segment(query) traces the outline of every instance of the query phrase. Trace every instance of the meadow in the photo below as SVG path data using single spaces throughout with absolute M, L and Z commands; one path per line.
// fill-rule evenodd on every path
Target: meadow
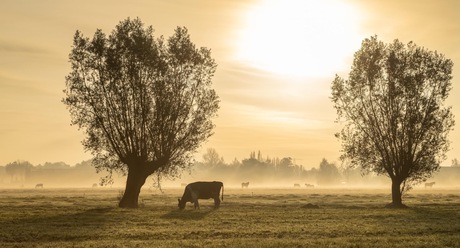
M 182 188 L 167 188 L 162 191 L 143 189 L 140 197 L 141 207 L 137 209 L 119 209 L 117 204 L 121 189 L 0 189 L 0 247 L 460 247 L 460 189 L 415 189 L 402 199 L 409 209 L 389 209 L 384 207 L 391 199 L 388 189 L 311 189 L 225 188 L 224 199 L 220 209 L 213 210 L 213 200 L 200 200 L 201 209 L 195 210 L 190 202 L 182 212 L 177 209 L 177 198 L 182 195 Z

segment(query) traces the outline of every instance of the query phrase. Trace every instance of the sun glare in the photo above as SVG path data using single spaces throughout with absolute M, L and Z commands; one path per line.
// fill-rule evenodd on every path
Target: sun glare
M 241 31 L 238 43 L 237 60 L 256 68 L 273 73 L 284 75 L 309 77 L 326 76 L 342 68 L 349 67 L 349 62 L 355 50 L 359 48 L 361 38 L 358 34 L 358 26 L 357 13 L 350 5 L 338 0 L 323 0 L 319 1 L 307 0 L 261 0 L 261 2 L 250 9 L 245 17 L 245 26 Z

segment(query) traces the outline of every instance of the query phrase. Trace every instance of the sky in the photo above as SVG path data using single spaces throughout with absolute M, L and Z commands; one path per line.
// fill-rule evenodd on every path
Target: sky
M 25 160 L 37 165 L 47 162 L 63 162 L 73 165 L 92 157 L 82 148 L 83 131 L 70 124 L 70 115 L 61 100 L 64 96 L 65 77 L 70 71 L 69 55 L 74 33 L 78 30 L 90 38 L 98 28 L 108 35 L 121 20 L 137 17 L 155 29 L 155 36 L 169 37 L 177 26 L 187 26 L 192 41 L 198 46 L 210 48 L 218 67 L 212 83 L 221 100 L 219 115 L 214 121 L 216 126 L 213 135 L 196 155 L 198 161 L 207 148 L 213 148 L 228 162 L 248 158 L 251 151 L 260 151 L 264 157 L 290 157 L 307 168 L 318 167 L 323 158 L 339 164 L 340 142 L 333 135 L 342 128 L 336 121 L 336 112 L 330 100 L 330 87 L 335 74 L 347 77 L 354 54 L 360 47 L 362 40 L 374 35 L 386 43 L 398 39 L 404 43 L 411 41 L 430 50 L 436 50 L 454 62 L 453 87 L 446 105 L 451 107 L 458 127 L 450 133 L 451 148 L 443 165 L 450 165 L 453 158 L 460 158 L 460 14 L 460 1 L 454 0 L 389 0 L 385 1 L 353 0 L 155 0 L 114 1 L 110 0 L 88 1 L 52 0 L 1 0 L 0 5 L 0 166 L 19 160 Z

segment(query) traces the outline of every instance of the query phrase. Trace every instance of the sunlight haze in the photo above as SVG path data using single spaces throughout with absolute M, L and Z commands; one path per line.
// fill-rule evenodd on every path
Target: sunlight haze
M 18 160 L 26 160 L 34 164 L 62 161 L 72 165 L 91 158 L 91 154 L 85 153 L 81 144 L 84 133 L 75 126 L 70 126 L 70 115 L 61 100 L 64 96 L 65 78 L 70 71 L 69 55 L 76 30 L 80 30 L 86 37 L 91 37 L 98 28 L 108 35 L 119 22 L 127 18 L 139 17 L 146 26 L 150 25 L 155 29 L 154 36 L 168 38 L 177 26 L 187 26 L 193 43 L 200 47 L 210 48 L 218 66 L 212 84 L 221 100 L 214 134 L 202 147 L 196 158 L 200 160 L 206 148 L 214 148 L 229 163 L 235 159 L 246 159 L 252 151 L 261 151 L 264 156 L 277 157 L 291 157 L 306 168 L 317 167 L 323 157 L 332 162 L 337 161 L 340 155 L 340 144 L 333 134 L 342 128 L 336 121 L 336 112 L 331 103 L 331 83 L 336 73 L 345 78 L 350 70 L 354 52 L 359 49 L 362 40 L 373 35 L 386 42 L 398 39 L 405 43 L 411 41 L 430 50 L 436 50 L 454 62 L 452 90 L 447 101 L 456 117 L 457 128 L 450 133 L 451 149 L 444 164 L 449 166 L 452 159 L 460 157 L 460 57 L 460 0 L 433 1 L 429 0 L 389 1 L 342 0 L 314 1 L 290 0 L 235 0 L 109 1 L 51 1 L 1 0 L 0 8 L 0 166 Z
M 354 51 L 358 49 L 361 41 L 359 33 L 358 13 L 353 6 L 342 1 L 314 1 L 292 0 L 284 1 L 267 0 L 256 2 L 253 7 L 248 9 L 244 19 L 244 25 L 238 44 L 237 58 L 248 65 L 270 72 L 290 76 L 305 76 L 314 77 L 334 74 L 337 70 L 346 68 L 349 64 Z

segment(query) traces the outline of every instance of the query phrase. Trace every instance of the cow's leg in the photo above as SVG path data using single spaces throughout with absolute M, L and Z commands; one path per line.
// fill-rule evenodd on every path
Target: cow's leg
M 193 204 L 194 202 L 194 208 L 196 209 L 198 208 L 199 210 L 199 204 L 198 200 L 199 196 L 198 192 L 194 191 L 191 192 L 191 193 Z
M 214 206 L 215 209 L 219 208 L 221 201 L 218 195 L 214 197 L 214 198 L 215 208 Z

